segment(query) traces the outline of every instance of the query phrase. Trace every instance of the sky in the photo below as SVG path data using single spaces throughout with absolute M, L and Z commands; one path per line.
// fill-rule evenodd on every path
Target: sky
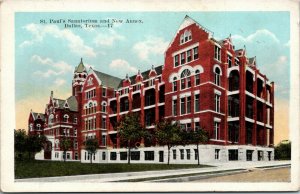
M 275 144 L 284 139 L 289 139 L 289 128 L 288 123 L 290 79 L 290 33 L 289 12 L 94 12 L 74 12 L 24 13 L 19 12 L 15 16 L 15 74 L 16 128 L 27 128 L 27 122 L 30 110 L 37 112 L 44 112 L 45 106 L 48 101 L 52 89 L 56 98 L 66 98 L 71 95 L 71 84 L 74 68 L 79 64 L 81 57 L 86 66 L 124 79 L 127 72 L 130 75 L 136 74 L 138 70 L 144 71 L 152 66 L 163 65 L 164 61 L 164 53 L 166 49 L 186 15 L 188 15 L 213 33 L 214 39 L 223 39 L 231 35 L 236 49 L 246 47 L 248 57 L 256 56 L 257 65 L 261 72 L 266 75 L 270 80 L 275 82 Z M 106 23 L 101 23 L 101 27 L 65 28 L 65 23 L 54 23 L 54 21 L 64 21 L 69 24 L 69 20 L 92 20 L 103 21 L 109 19 L 119 21 L 108 28 Z M 126 23 L 127 20 L 138 20 L 138 23 Z

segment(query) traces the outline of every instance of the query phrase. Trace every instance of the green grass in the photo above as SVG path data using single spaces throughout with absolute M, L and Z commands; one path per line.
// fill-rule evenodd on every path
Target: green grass
M 47 161 L 36 161 L 15 161 L 15 179 L 30 178 L 42 177 L 63 176 L 77 175 L 94 174 L 112 173 L 131 172 L 146 171 L 161 170 L 184 169 L 193 168 L 210 167 L 206 165 L 200 165 L 200 166 L 192 164 L 169 164 L 171 165 L 163 164 L 111 164 L 85 164 L 77 162 L 69 162 Z

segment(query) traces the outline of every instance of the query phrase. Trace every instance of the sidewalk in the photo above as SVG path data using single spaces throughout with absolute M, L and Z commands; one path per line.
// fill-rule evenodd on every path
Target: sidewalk
M 229 170 L 236 170 L 241 169 L 245 170 L 250 169 L 262 167 L 273 167 L 285 165 L 289 165 L 292 163 L 289 161 L 262 161 L 254 162 L 250 161 L 248 162 L 230 161 L 232 162 L 220 163 L 204 163 L 207 165 L 211 165 L 216 167 L 197 168 L 187 169 L 168 170 L 162 171 L 146 171 L 140 172 L 118 173 L 103 174 L 83 175 L 70 176 L 54 177 L 34 178 L 26 179 L 16 179 L 15 182 L 87 182 L 91 183 L 102 182 L 112 182 L 128 180 L 133 179 L 140 179 L 156 177 L 162 177 L 167 176 L 189 174 L 215 172 Z

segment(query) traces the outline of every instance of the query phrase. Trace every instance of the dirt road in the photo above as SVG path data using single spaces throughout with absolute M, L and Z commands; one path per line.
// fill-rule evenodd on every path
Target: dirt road
M 193 181 L 194 182 L 290 182 L 291 178 L 290 168 L 288 166 L 287 168 L 269 169 L 253 169 L 253 171 L 238 174 L 228 175 L 217 177 L 215 177 Z

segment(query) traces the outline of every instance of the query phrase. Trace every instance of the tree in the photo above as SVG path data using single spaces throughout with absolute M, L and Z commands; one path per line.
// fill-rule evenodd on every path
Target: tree
M 69 138 L 65 137 L 63 137 L 60 142 L 60 149 L 63 150 L 64 159 L 64 163 L 66 160 L 66 153 L 72 146 L 72 142 Z
M 149 134 L 142 126 L 140 120 L 139 115 L 130 113 L 128 114 L 126 114 L 120 121 L 117 127 L 118 131 L 121 141 L 123 141 L 126 143 L 128 150 L 128 164 L 130 164 L 131 152 L 131 148 L 135 147 L 135 144 L 140 141 L 141 141 L 141 139 L 145 137 L 149 137 L 150 132 Z
M 23 155 L 24 155 L 26 151 L 26 147 L 25 147 L 27 135 L 26 136 L 26 131 L 23 129 L 17 129 L 19 130 L 14 130 L 14 143 L 15 155 L 16 159 L 20 159 L 21 160 L 23 159 Z
M 177 122 L 173 123 L 172 124 L 171 120 L 164 120 L 160 122 L 159 122 L 156 127 L 156 131 L 155 135 L 158 143 L 159 144 L 163 146 L 167 146 L 168 150 L 168 166 L 170 162 L 170 148 L 176 145 L 178 145 L 183 143 L 185 143 L 181 141 L 185 139 L 186 138 L 182 138 L 182 132 Z
M 44 145 L 46 142 L 47 138 L 43 135 L 33 134 L 29 134 L 31 135 L 28 135 L 25 141 L 25 148 L 28 153 L 28 158 L 31 159 L 33 158 L 36 153 L 41 151 L 43 149 Z
M 282 141 L 282 142 L 278 144 L 275 148 L 275 159 L 278 160 L 291 160 L 291 142 L 289 141 Z
M 96 138 L 91 138 L 87 139 L 84 143 L 85 147 L 85 150 L 87 150 L 89 155 L 90 155 L 90 163 L 92 163 L 92 155 L 96 153 L 98 146 L 99 146 L 98 141 Z
M 189 132 L 190 136 L 189 134 L 189 142 L 192 144 L 196 144 L 197 148 L 196 147 L 197 153 L 198 166 L 199 164 L 200 166 L 199 144 L 202 144 L 208 142 L 209 138 L 209 135 L 207 131 L 201 128 L 199 129 L 197 129 L 194 131 Z

